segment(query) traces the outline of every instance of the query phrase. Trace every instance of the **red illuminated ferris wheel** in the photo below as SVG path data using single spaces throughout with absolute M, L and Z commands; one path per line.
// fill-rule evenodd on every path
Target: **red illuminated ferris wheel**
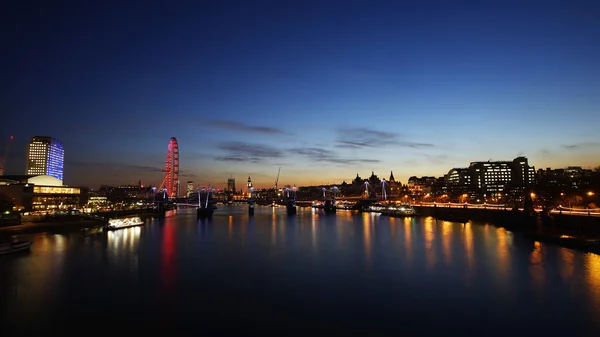
M 159 191 L 164 187 L 166 188 L 166 192 L 169 198 L 174 198 L 178 197 L 179 181 L 179 152 L 177 139 L 174 137 L 172 137 L 169 142 L 167 155 L 166 160 L 165 169 L 162 171 L 165 172 L 165 176 L 160 186 Z

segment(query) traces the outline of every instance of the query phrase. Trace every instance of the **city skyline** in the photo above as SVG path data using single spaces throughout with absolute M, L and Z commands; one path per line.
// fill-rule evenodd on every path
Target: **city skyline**
M 23 4 L 12 4 L 11 16 L 2 22 L 10 51 L 0 56 L 7 78 L 0 83 L 4 122 L 0 127 L 0 150 L 11 135 L 15 136 L 6 165 L 6 174 L 22 174 L 26 168 L 26 144 L 32 136 L 43 134 L 61 139 L 65 147 L 64 180 L 69 185 L 123 184 L 139 180 L 158 186 L 162 179 L 169 137 L 177 137 L 180 148 L 180 180 L 224 185 L 229 175 L 244 180 L 249 175 L 257 188 L 272 187 L 281 165 L 280 184 L 339 183 L 374 172 L 385 179 L 392 170 L 398 181 L 406 182 L 410 176 L 442 176 L 455 167 L 466 167 L 471 161 L 510 160 L 523 154 L 535 168 L 578 166 L 589 168 L 598 167 L 600 107 L 600 68 L 598 4 L 589 0 L 574 7 L 565 2 L 524 3 L 513 1 L 485 5 L 467 1 L 450 5 L 440 2 L 437 6 L 381 2 L 362 7 L 353 2 L 302 2 L 223 5 L 160 6 L 153 2 L 143 9 L 123 4 L 119 15 L 103 4 L 63 8 L 40 3 L 40 12 L 28 13 Z

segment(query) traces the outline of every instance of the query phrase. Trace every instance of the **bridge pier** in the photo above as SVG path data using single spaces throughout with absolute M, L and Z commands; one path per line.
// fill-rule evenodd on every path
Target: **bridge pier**
M 198 207 L 197 210 L 197 218 L 200 219 L 212 218 L 213 212 L 214 211 L 212 207 L 205 207 L 207 208 Z
M 255 205 L 253 201 L 251 201 L 250 203 L 249 201 L 248 208 L 248 212 L 249 216 L 253 216 L 254 215 L 254 211 Z
M 324 201 L 324 210 L 326 214 L 335 214 L 336 210 L 335 199 L 328 199 Z
M 290 215 L 294 215 L 297 213 L 297 209 L 296 204 L 294 200 L 288 200 L 286 204 L 287 214 Z

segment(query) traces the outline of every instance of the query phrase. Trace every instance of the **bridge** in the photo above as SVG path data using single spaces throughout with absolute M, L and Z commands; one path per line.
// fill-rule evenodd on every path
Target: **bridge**
M 410 204 L 411 206 L 426 207 L 472 209 L 507 211 L 514 209 L 506 204 L 481 204 L 459 203 L 452 203 L 420 202 Z M 549 210 L 550 214 L 558 215 L 562 214 L 566 215 L 585 216 L 600 217 L 600 208 L 591 209 L 573 208 L 569 208 L 560 206 L 556 208 Z M 386 200 L 375 198 L 371 198 L 367 199 L 358 197 L 342 197 L 335 200 L 339 202 L 360 202 L 365 204 L 369 204 L 379 202 L 385 202 Z M 254 200 L 244 199 L 242 200 L 234 200 L 233 204 L 247 204 L 251 201 L 259 205 L 281 204 L 276 200 Z M 296 200 L 296 205 L 302 207 L 311 207 L 315 201 L 322 201 L 318 199 L 312 200 Z M 198 203 L 191 203 L 182 201 L 173 203 L 178 207 L 198 207 Z M 534 207 L 535 212 L 540 213 L 545 210 L 540 207 Z M 518 208 L 519 211 L 523 211 L 523 208 Z
M 446 203 L 424 202 L 419 203 L 414 203 L 410 206 L 432 207 L 455 208 L 481 209 L 492 210 L 501 210 L 503 211 L 512 210 L 512 208 L 504 204 L 480 204 L 458 203 Z M 550 214 L 563 214 L 567 215 L 590 216 L 600 217 L 600 208 L 591 209 L 569 208 L 560 206 L 549 211 Z M 545 211 L 540 207 L 534 207 L 534 211 L 539 212 Z M 523 208 L 519 208 L 520 211 L 523 211 Z

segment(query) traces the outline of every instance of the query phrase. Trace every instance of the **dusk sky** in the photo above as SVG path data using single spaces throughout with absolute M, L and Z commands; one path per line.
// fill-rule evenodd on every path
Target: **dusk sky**
M 241 189 L 249 174 L 257 187 L 272 187 L 281 165 L 280 183 L 300 185 L 349 182 L 359 173 L 364 179 L 373 172 L 386 179 L 391 172 L 405 184 L 409 176 L 444 175 L 453 167 L 467 167 L 471 161 L 508 160 L 524 154 L 535 168 L 600 165 L 600 1 L 480 1 L 172 1 L 158 2 L 140 1 L 46 1 L 11 1 L 1 6 L 2 41 L 0 91 L 0 154 L 10 135 L 15 135 L 5 173 L 24 174 L 26 145 L 33 135 L 60 138 L 65 148 L 65 184 L 94 186 L 142 181 L 147 184 L 160 184 L 169 139 L 176 136 L 180 147 L 182 180 L 222 187 L 232 175 Z

